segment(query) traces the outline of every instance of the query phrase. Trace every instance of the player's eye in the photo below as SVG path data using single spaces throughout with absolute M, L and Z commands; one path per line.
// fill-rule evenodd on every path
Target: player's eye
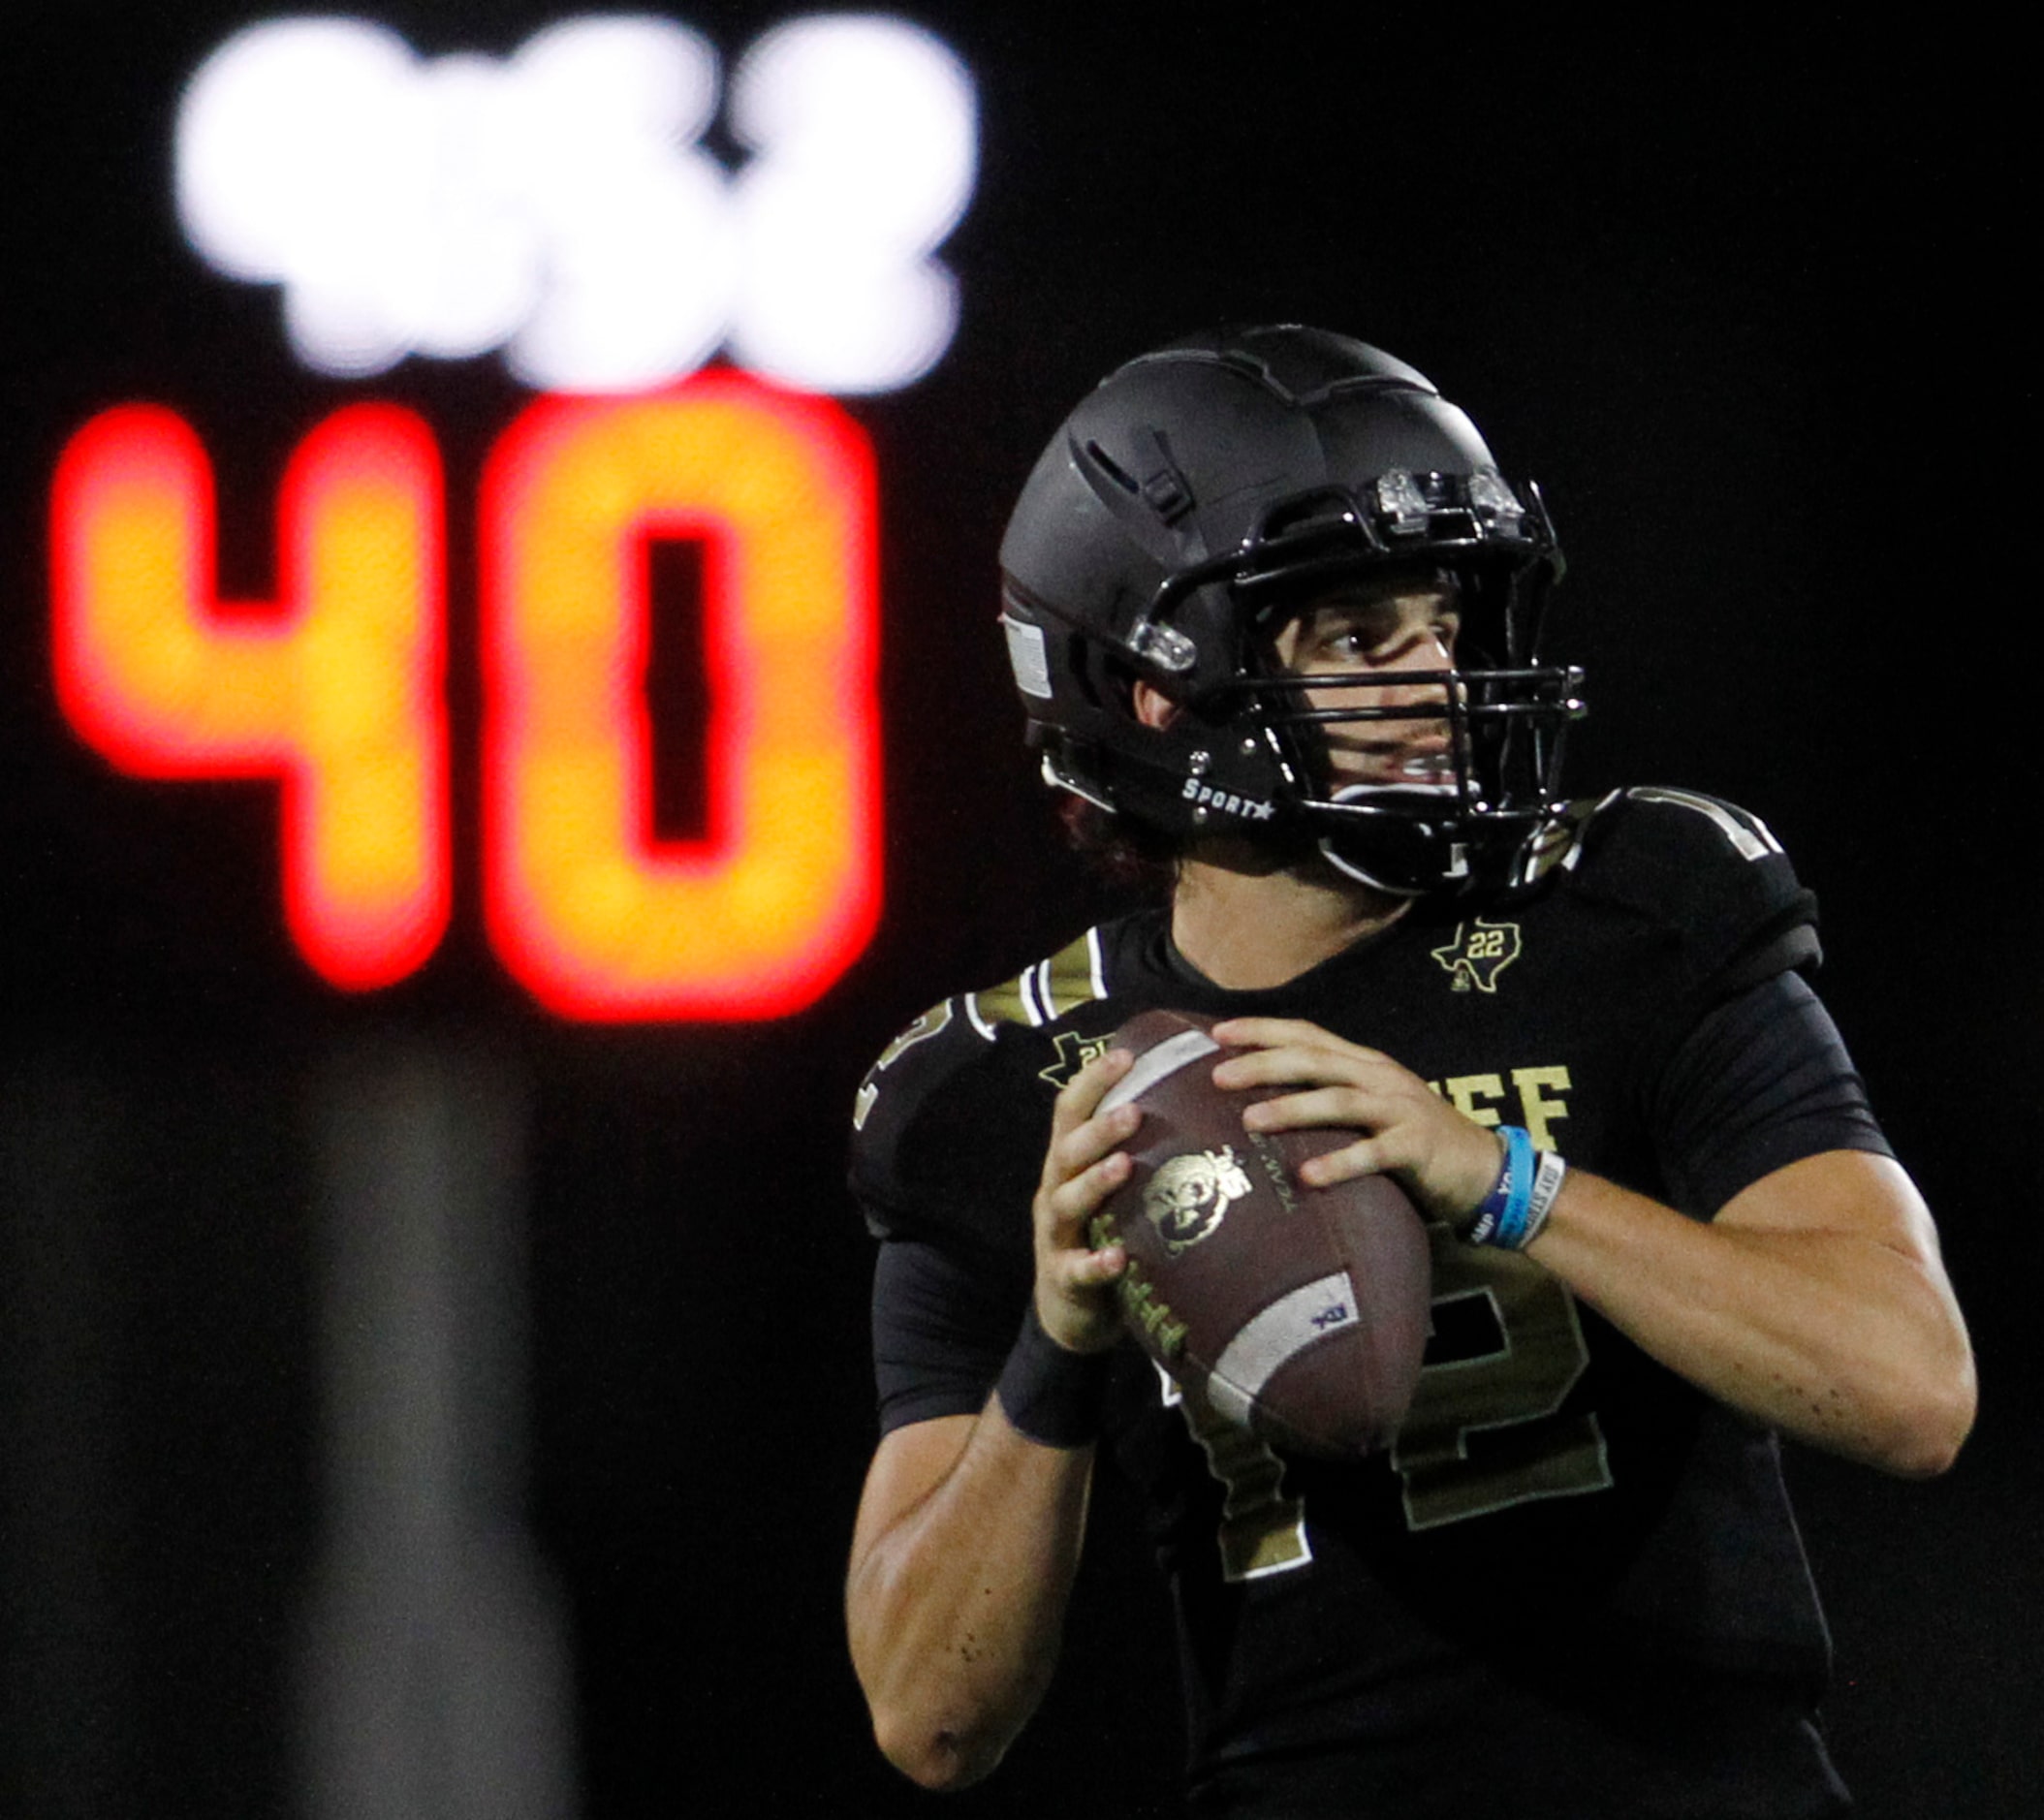
M 1323 628 L 1314 642 L 1324 655 L 1347 661 L 1369 662 L 1387 654 L 1396 641 L 1396 631 L 1373 616 L 1350 616 L 1337 619 Z

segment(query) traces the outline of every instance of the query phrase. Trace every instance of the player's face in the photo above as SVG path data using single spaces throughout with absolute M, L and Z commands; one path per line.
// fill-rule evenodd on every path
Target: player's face
M 1421 674 L 1451 670 L 1461 618 L 1454 584 L 1444 578 L 1428 577 L 1347 584 L 1318 596 L 1277 629 L 1274 652 L 1280 667 L 1304 677 L 1382 678 L 1381 686 L 1308 689 L 1307 700 L 1316 709 L 1445 706 L 1445 684 L 1418 679 Z M 1446 718 L 1423 715 L 1408 719 L 1323 723 L 1335 788 L 1360 783 L 1419 788 L 1449 785 L 1453 777 Z

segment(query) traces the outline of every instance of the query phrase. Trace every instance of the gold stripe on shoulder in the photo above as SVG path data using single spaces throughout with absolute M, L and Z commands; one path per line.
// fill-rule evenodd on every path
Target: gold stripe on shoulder
M 1044 967 L 1045 992 L 1051 1019 L 1061 1018 L 1077 1007 L 1104 996 L 1103 985 L 1098 976 L 1094 931 L 1089 930 L 1051 957 Z
M 968 1016 L 983 1035 L 991 1036 L 994 1026 L 1009 1021 L 1038 1027 L 1061 1018 L 1077 1007 L 1105 996 L 1094 932 L 1089 930 L 1045 960 L 1035 963 L 1004 984 L 966 996 Z
M 1022 994 L 1022 975 L 1002 985 L 967 995 L 968 1013 L 973 1022 L 983 1035 L 991 1036 L 994 1027 L 1002 1023 L 1029 1021 Z

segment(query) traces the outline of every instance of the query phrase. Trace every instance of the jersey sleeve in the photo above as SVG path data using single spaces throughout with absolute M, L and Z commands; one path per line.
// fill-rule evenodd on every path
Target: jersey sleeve
M 1711 1008 L 1677 1048 L 1656 1080 L 1649 1115 L 1674 1204 L 1709 1217 L 1744 1188 L 1780 1167 L 1825 1151 L 1843 1148 L 1892 1156 L 1839 1031 L 1815 993 L 1800 974 L 1778 972 Z
M 1592 894 L 1623 906 L 1660 930 L 1670 960 L 1664 1003 L 1680 1033 L 1710 1004 L 1783 971 L 1813 968 L 1820 960 L 1814 895 L 1802 886 L 1781 845 L 1758 817 L 1729 802 L 1697 793 L 1644 786 L 1626 791 L 1600 807 L 1588 832 L 1582 882 Z
M 876 1263 L 872 1302 L 872 1346 L 881 1432 L 941 1416 L 978 1412 L 997 1381 L 1020 1325 L 1030 1287 L 1028 1277 L 975 1269 L 955 1251 L 928 1240 L 895 1239 L 882 1241 Z
M 1821 961 L 1814 896 L 1803 887 L 1780 844 L 1758 817 L 1720 800 L 1685 791 L 1644 787 L 1624 792 L 1602 817 L 1586 880 L 1594 894 L 1623 906 L 1654 932 L 1663 956 L 1655 1012 L 1646 1020 L 1637 1070 L 1647 1120 L 1671 1203 L 1706 1219 L 1745 1186 L 1788 1163 L 1834 1148 L 1891 1154 L 1838 1029 L 1804 976 Z
M 978 1114 L 990 1095 L 996 1096 L 1002 1057 L 956 998 L 945 998 L 901 1031 L 867 1071 L 853 1104 L 850 1188 L 875 1238 L 974 1238 L 975 1177 L 985 1171 L 989 1148 L 974 1134 L 1000 1131 Z
M 957 998 L 927 1011 L 888 1046 L 861 1084 L 854 1109 L 849 1185 L 870 1231 L 880 1241 L 873 1285 L 871 1329 L 882 1431 L 933 1417 L 978 1411 L 998 1375 L 1018 1331 L 1034 1275 L 1030 1207 L 1048 1135 L 1052 1091 L 1033 1083 L 1019 1032 L 994 1034 Z

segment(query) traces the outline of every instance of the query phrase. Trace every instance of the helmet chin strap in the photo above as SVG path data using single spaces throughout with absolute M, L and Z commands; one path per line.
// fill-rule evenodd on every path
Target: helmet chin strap
M 1374 873 L 1353 857 L 1340 852 L 1336 845 L 1338 835 L 1327 835 L 1318 842 L 1318 851 L 1338 872 L 1381 894 L 1403 898 L 1411 898 L 1423 894 L 1424 889 L 1401 883 L 1394 883 Z
M 1338 872 L 1383 894 L 1407 898 L 1465 883 L 1471 875 L 1465 843 L 1447 837 L 1425 820 L 1427 811 L 1453 807 L 1459 794 L 1451 787 L 1406 787 L 1352 783 L 1335 794 L 1336 803 L 1372 802 L 1391 812 L 1378 817 L 1363 818 L 1322 835 L 1318 844 L 1320 853 Z

